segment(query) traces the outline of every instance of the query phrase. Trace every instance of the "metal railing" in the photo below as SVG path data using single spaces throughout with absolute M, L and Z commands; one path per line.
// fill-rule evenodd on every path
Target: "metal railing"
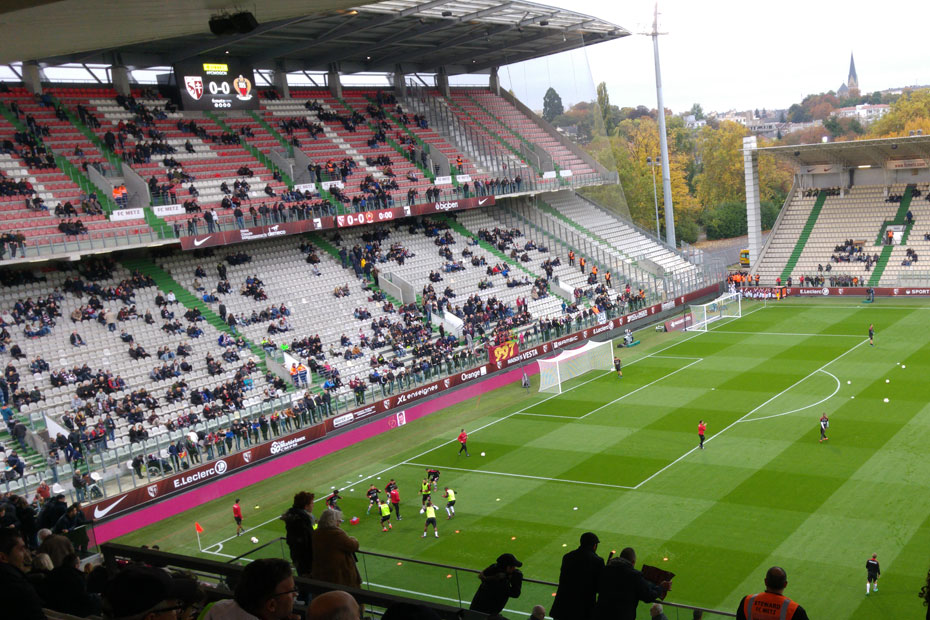
M 433 604 L 437 603 L 467 609 L 479 583 L 477 576 L 480 570 L 461 566 L 363 550 L 358 550 L 356 555 L 363 588 L 371 592 L 398 594 Z M 532 578 L 524 576 L 521 596 L 517 599 L 510 599 L 503 613 L 528 616 L 535 605 L 542 604 L 548 611 L 558 586 L 557 582 Z M 277 538 L 232 559 L 227 563 L 246 562 L 261 558 L 291 559 L 284 538 Z M 703 611 L 707 619 L 719 617 L 735 617 L 735 613 L 668 601 L 662 604 L 669 619 L 692 620 L 694 610 Z M 644 604 L 639 607 L 639 617 L 649 618 L 649 605 Z M 454 526 L 454 521 L 441 523 L 443 537 Z

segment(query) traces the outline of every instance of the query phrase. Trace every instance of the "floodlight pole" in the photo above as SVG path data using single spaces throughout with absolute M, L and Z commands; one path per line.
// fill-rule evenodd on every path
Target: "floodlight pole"
M 666 128 L 659 56 L 658 37 L 662 33 L 658 33 L 658 8 L 656 3 L 655 7 L 653 29 L 649 35 L 653 40 L 657 97 L 657 116 L 660 141 L 662 171 L 666 228 L 666 241 L 672 248 L 677 247 L 676 240 L 670 176 Z

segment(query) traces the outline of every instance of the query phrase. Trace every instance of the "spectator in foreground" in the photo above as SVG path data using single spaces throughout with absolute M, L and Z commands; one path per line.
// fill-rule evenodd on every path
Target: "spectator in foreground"
M 926 616 L 927 620 L 930 620 L 930 571 L 927 573 L 926 582 L 919 592 L 918 596 L 923 600 L 923 604 L 927 609 Z M 928 194 L 928 199 L 930 199 L 930 194 Z
M 504 608 L 509 598 L 519 598 L 522 588 L 523 574 L 519 569 L 523 565 L 515 556 L 509 553 L 505 553 L 498 557 L 496 562 L 479 573 L 478 577 L 481 583 L 471 602 L 470 609 L 490 615 L 499 614 Z
M 209 606 L 200 617 L 204 620 L 246 620 L 252 618 L 263 620 L 289 620 L 292 616 L 294 602 L 298 593 L 289 562 L 279 559 L 259 559 L 246 566 L 235 589 L 234 598 L 217 602 Z
M 581 535 L 579 548 L 563 555 L 557 593 L 550 612 L 552 617 L 558 620 L 584 620 L 590 616 L 596 602 L 597 588 L 601 572 L 604 568 L 604 560 L 595 553 L 600 540 L 593 532 L 587 532 Z
M 349 587 L 361 587 L 361 579 L 356 564 L 355 553 L 359 548 L 358 540 L 345 533 L 339 526 L 343 521 L 342 512 L 329 508 L 322 512 L 312 539 L 313 553 L 311 578 Z
M 104 617 L 113 620 L 121 620 L 129 618 L 144 620 L 155 620 L 185 618 L 190 616 L 181 614 L 202 598 L 197 582 L 191 578 L 174 576 L 163 569 L 140 565 L 130 565 L 119 572 L 106 586 L 103 605 Z
M 36 620 L 46 618 L 40 598 L 32 584 L 27 580 L 26 569 L 31 560 L 29 551 L 21 534 L 16 529 L 4 528 L 0 530 L 0 596 L 4 617 L 26 620 Z
M 281 516 L 286 528 L 286 542 L 289 548 L 291 560 L 299 576 L 310 576 L 313 564 L 313 546 L 312 541 L 314 522 L 312 511 L 314 500 L 314 494 L 302 491 L 295 495 L 292 507 Z
M 307 610 L 307 620 L 353 620 L 359 618 L 360 614 L 359 605 L 351 595 L 343 591 L 333 590 L 317 596 L 313 599 Z
M 790 618 L 794 620 L 809 620 L 805 610 L 798 604 L 782 594 L 788 584 L 785 569 L 774 565 L 767 572 L 764 580 L 766 588 L 764 592 L 745 596 L 741 601 L 737 612 L 737 620 L 746 620 L 758 618 Z
M 635 569 L 636 555 L 632 548 L 628 547 L 622 550 L 619 556 L 610 560 L 602 572 L 598 585 L 598 598 L 592 617 L 598 620 L 635 620 L 637 606 L 640 601 L 650 603 L 663 599 L 670 588 L 670 583 L 655 584 L 647 580 L 640 571 Z

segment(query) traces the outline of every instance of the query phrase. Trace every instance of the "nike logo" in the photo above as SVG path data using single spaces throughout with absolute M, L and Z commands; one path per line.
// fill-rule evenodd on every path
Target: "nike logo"
M 481 206 L 489 199 L 485 198 L 483 199 L 479 199 L 477 204 L 479 205 L 477 206 Z
M 212 235 L 207 237 L 200 240 L 195 239 L 194 242 L 195 247 L 197 247 L 201 245 L 207 241 L 212 238 Z
M 109 512 L 126 498 L 125 495 L 106 508 L 102 510 L 98 507 L 94 507 L 94 519 L 100 519 L 106 516 Z

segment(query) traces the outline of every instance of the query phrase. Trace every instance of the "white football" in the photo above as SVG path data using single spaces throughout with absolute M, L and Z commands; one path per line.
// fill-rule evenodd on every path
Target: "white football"
M 890 381 L 889 379 L 886 379 L 886 384 L 891 382 Z
M 907 368 L 905 367 L 907 366 L 902 364 L 901 368 L 903 369 Z
M 253 536 L 251 539 L 250 539 L 253 544 L 257 544 L 259 541 L 259 539 L 258 538 Z
M 481 456 L 483 457 L 487 454 L 485 452 L 481 452 Z
M 889 399 L 888 398 L 884 398 L 884 402 L 887 403 L 889 402 Z
M 851 381 L 849 379 L 847 382 L 848 385 L 851 385 Z

